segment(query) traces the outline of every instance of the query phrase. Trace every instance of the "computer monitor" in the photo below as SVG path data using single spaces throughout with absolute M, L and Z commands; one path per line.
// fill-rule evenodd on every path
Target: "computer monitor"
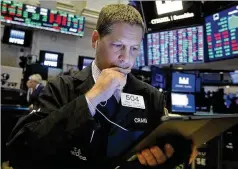
M 165 72 L 159 68 L 157 67 L 151 67 L 151 73 L 152 75 L 151 80 L 152 78 L 151 83 L 151 85 L 157 88 L 165 89 L 166 87 L 166 79 Z
M 79 56 L 78 59 L 78 69 L 81 70 L 87 67 L 87 66 L 91 64 L 91 63 L 94 59 L 95 58 L 84 56 Z
M 233 84 L 238 84 L 238 70 L 237 70 L 233 72 L 231 72 L 229 73 Z
M 195 101 L 195 96 L 192 94 L 176 93 L 171 93 L 171 111 L 174 113 L 194 113 L 196 112 Z
M 179 73 L 175 72 L 173 73 L 172 74 L 172 91 L 175 92 L 195 92 L 195 74 Z
M 2 39 L 2 43 L 8 44 L 12 44 L 25 47 L 29 47 L 31 46 L 32 38 L 32 31 L 28 30 L 21 29 L 17 28 L 13 28 L 9 26 L 5 26 L 4 31 L 4 33 Z
M 51 51 L 47 51 L 41 50 L 40 53 L 40 64 L 46 66 L 55 68 L 59 68 L 62 69 L 63 65 L 63 58 L 64 54 L 62 53 L 55 52 Z
M 89 64 L 90 66 L 90 63 L 95 59 L 91 58 L 90 59 L 88 58 L 84 58 L 83 61 L 83 69 L 87 67 Z

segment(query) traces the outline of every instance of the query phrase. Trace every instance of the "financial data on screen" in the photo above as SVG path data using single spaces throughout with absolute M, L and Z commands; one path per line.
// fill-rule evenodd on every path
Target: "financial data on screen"
M 209 60 L 216 60 L 229 58 L 233 57 L 238 56 L 238 41 L 237 43 L 238 37 L 238 5 L 219 12 L 205 18 L 206 26 L 206 36 L 208 48 L 208 56 Z
M 148 65 L 167 64 L 193 63 L 202 62 L 204 61 L 204 45 L 203 26 L 193 26 L 195 27 L 191 27 L 179 29 L 160 32 L 152 33 L 147 35 L 148 58 Z

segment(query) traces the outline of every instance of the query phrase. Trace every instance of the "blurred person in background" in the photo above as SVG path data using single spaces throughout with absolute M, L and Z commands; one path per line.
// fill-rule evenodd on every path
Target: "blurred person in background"
M 42 90 L 45 87 L 40 83 L 42 82 L 42 78 L 41 75 L 37 74 L 34 74 L 30 76 L 29 79 L 26 84 L 28 88 L 27 98 L 28 102 L 30 105 L 29 107 L 30 111 L 34 109 L 37 109 L 37 107 L 39 104 L 39 95 Z

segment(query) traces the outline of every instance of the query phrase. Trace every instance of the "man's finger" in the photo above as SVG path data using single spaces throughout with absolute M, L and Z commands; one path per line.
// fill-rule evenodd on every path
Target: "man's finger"
M 196 146 L 193 145 L 192 149 L 192 153 L 190 157 L 189 164 L 191 164 L 196 158 L 198 154 L 198 152 Z
M 142 154 L 146 160 L 147 164 L 150 166 L 156 166 L 157 164 L 157 162 L 151 151 L 148 149 L 146 149 L 142 151 Z
M 173 148 L 170 144 L 166 144 L 165 147 L 165 153 L 168 158 L 172 157 L 173 153 L 174 153 L 174 149 Z
M 139 162 L 143 165 L 147 165 L 147 164 L 146 160 L 142 154 L 138 153 L 137 155 Z
M 155 158 L 158 164 L 163 164 L 167 159 L 165 155 L 161 149 L 157 146 L 153 147 L 149 150 L 153 153 L 153 155 Z

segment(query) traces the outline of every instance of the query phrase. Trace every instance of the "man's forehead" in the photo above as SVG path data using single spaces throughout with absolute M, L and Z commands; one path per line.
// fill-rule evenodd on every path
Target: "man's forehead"
M 108 35 L 109 39 L 115 41 L 122 41 L 126 39 L 126 40 L 137 41 L 141 41 L 143 37 L 143 32 L 141 27 L 137 25 L 123 24 L 117 23 L 113 25 L 111 31 Z

